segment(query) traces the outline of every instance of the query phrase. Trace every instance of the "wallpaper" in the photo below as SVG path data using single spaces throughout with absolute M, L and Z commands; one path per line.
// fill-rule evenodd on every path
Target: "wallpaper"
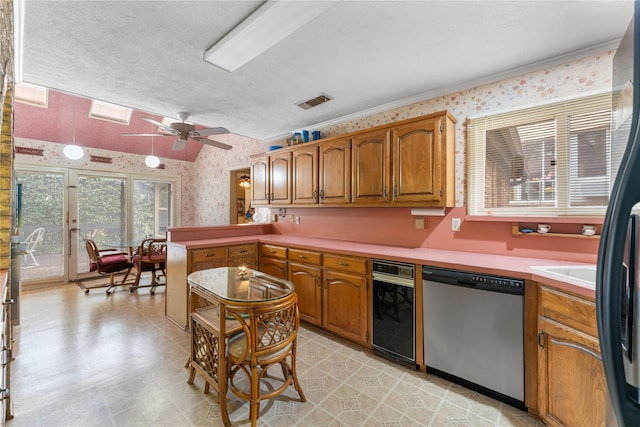
M 577 96 L 589 93 L 610 90 L 613 50 L 564 64 L 547 68 L 465 90 L 349 121 L 333 126 L 319 129 L 324 137 L 332 136 L 406 119 L 443 110 L 449 110 L 457 120 L 456 129 L 456 207 L 465 206 L 465 121 L 470 117 Z M 88 162 L 88 156 L 77 162 L 66 159 L 62 154 L 62 144 L 16 138 L 15 145 L 43 149 L 45 154 L 41 157 L 16 154 L 16 162 L 42 163 L 51 166 L 64 166 L 149 174 L 163 176 L 182 176 L 182 226 L 224 225 L 229 223 L 229 213 L 230 171 L 250 166 L 250 155 L 265 152 L 268 146 L 276 144 L 273 140 L 268 144 L 252 139 L 234 135 L 222 135 L 217 139 L 233 146 L 232 150 L 223 150 L 204 145 L 195 163 L 160 159 L 167 167 L 163 170 L 153 170 L 144 166 L 144 156 L 90 149 L 88 154 L 112 157 L 112 164 L 106 165 Z

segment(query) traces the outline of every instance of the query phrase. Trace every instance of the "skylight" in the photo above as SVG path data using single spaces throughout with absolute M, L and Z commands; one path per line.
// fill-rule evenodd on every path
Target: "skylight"
M 129 124 L 132 114 L 132 109 L 109 103 L 97 100 L 92 100 L 92 102 L 89 117 L 123 124 Z
M 15 101 L 30 105 L 46 108 L 48 107 L 48 89 L 44 87 L 22 82 L 15 85 Z

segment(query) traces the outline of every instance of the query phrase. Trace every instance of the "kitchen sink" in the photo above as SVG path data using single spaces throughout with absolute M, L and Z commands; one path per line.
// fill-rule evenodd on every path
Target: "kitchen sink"
M 566 265 L 544 266 L 530 266 L 530 268 L 540 273 L 540 275 L 552 278 L 579 284 L 593 288 L 595 288 L 596 274 L 596 264 L 592 265 Z

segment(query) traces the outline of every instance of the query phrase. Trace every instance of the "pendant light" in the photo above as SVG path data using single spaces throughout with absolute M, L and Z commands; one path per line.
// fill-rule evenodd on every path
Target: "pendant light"
M 157 168 L 160 164 L 160 159 L 156 156 L 154 154 L 154 137 L 152 132 L 151 142 L 152 147 L 151 154 L 151 155 L 146 156 L 145 161 L 145 165 L 150 168 Z M 152 125 L 152 130 L 153 131 L 153 127 Z
M 239 179 L 239 184 L 241 187 L 246 188 L 250 187 L 250 177 L 247 175 L 242 175 Z
M 72 129 L 73 133 L 72 138 L 72 144 L 67 144 L 63 149 L 63 153 L 68 159 L 75 160 L 79 160 L 84 156 L 84 152 L 83 148 L 75 144 L 75 99 L 71 102 L 73 102 L 73 118 Z

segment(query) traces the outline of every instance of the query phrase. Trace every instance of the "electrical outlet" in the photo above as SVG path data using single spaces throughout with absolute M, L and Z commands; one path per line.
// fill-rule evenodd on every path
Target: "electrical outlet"
M 455 232 L 460 231 L 461 221 L 461 219 L 459 218 L 452 218 L 451 226 L 451 230 Z
M 415 220 L 415 228 L 418 229 L 424 229 L 425 224 L 424 223 L 424 217 L 416 217 Z
M 298 216 L 295 217 L 295 222 L 296 224 L 300 224 L 300 217 Z

